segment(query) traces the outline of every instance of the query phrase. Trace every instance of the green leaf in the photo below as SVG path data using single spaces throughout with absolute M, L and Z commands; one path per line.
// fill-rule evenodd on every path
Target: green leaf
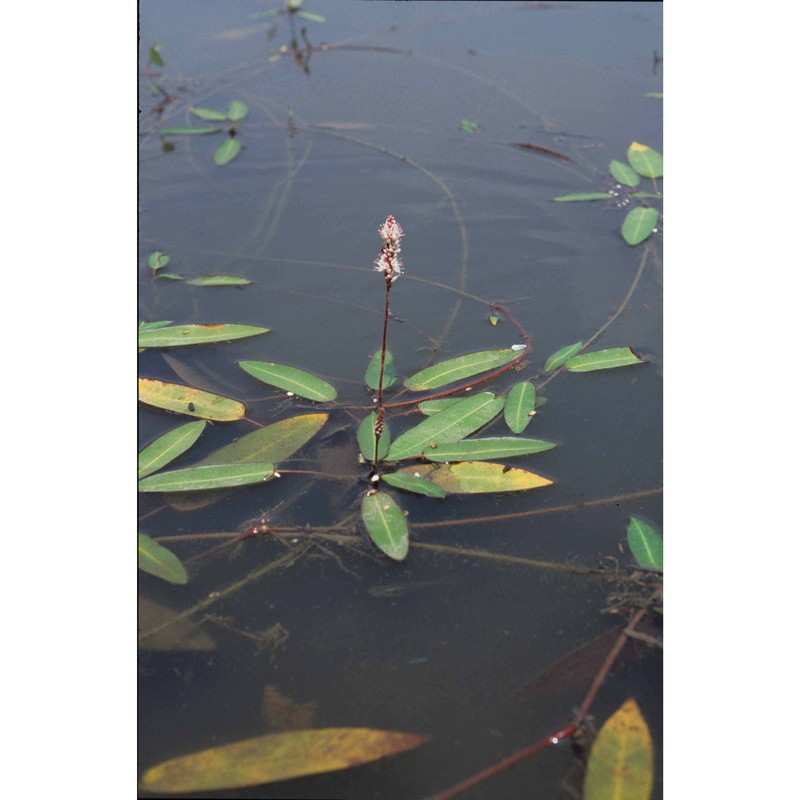
M 220 132 L 221 128 L 217 127 L 173 127 L 169 128 L 164 128 L 159 131 L 159 136 L 167 136 L 204 135 L 212 134 Z
M 663 92 L 648 92 L 644 94 L 645 97 L 652 98 L 663 99 Z
M 199 466 L 159 473 L 140 480 L 138 488 L 140 492 L 180 492 L 235 487 L 259 483 L 272 479 L 275 473 L 274 464 L 265 463 L 257 464 L 232 464 Z
M 465 461 L 465 462 L 446 464 L 423 464 L 405 468 L 393 474 L 410 474 L 428 479 L 449 493 L 489 493 L 526 490 L 551 485 L 553 481 L 524 469 L 512 468 L 498 463 Z
M 157 44 L 149 48 L 149 59 L 153 65 L 159 68 L 163 68 L 164 64 L 163 60 L 160 55 L 160 51 L 164 46 L 160 44 Z
M 430 461 L 439 462 L 445 462 L 471 460 L 477 461 L 492 458 L 505 458 L 542 452 L 549 450 L 556 447 L 555 443 L 543 440 L 514 437 L 488 437 L 475 439 L 466 439 L 459 442 L 439 445 L 435 448 L 428 448 L 423 452 L 423 456 Z
M 584 342 L 580 341 L 566 346 L 560 349 L 548 358 L 544 366 L 544 371 L 551 371 L 557 369 L 581 350 Z
M 633 141 L 629 147 L 627 153 L 628 160 L 634 170 L 644 177 L 653 178 L 657 178 L 663 176 L 663 159 L 661 154 L 649 147 L 640 143 Z
M 646 240 L 652 233 L 658 221 L 658 213 L 656 209 L 643 207 L 639 206 L 630 210 L 626 216 L 621 229 L 622 236 L 629 245 L 634 246 Z
M 459 402 L 461 398 L 456 397 L 454 398 L 444 398 L 420 402 L 417 407 L 425 416 L 430 416 L 441 411 L 457 402 Z
M 196 442 L 206 425 L 206 421 L 198 420 L 177 427 L 158 438 L 140 452 L 138 458 L 138 478 L 142 478 L 156 471 L 172 461 L 187 450 Z
M 156 279 L 177 280 L 183 280 L 183 276 L 173 273 L 166 273 L 162 272 L 155 276 Z
M 609 163 L 609 171 L 612 176 L 619 183 L 631 187 L 637 186 L 640 182 L 640 177 L 638 173 L 628 165 L 615 159 Z
M 206 276 L 188 279 L 186 284 L 201 286 L 217 286 L 240 285 L 247 285 L 252 282 L 248 279 L 236 276 L 216 275 L 214 276 Z
M 488 392 L 483 392 L 459 401 L 451 406 L 426 419 L 410 430 L 404 433 L 391 445 L 387 458 L 392 461 L 421 456 L 423 451 L 435 444 L 443 444 L 459 441 L 474 432 L 494 418 L 503 408 L 505 398 Z
M 237 324 L 188 324 L 169 327 L 162 327 L 157 330 L 139 330 L 138 341 L 138 347 L 171 347 L 213 343 L 244 338 L 270 332 L 269 328 L 257 326 Z
M 492 326 L 496 326 L 498 323 L 499 319 L 498 315 L 494 314 L 489 314 L 488 319 L 492 325 Z
M 214 155 L 214 161 L 217 166 L 223 166 L 227 164 L 237 156 L 241 149 L 241 144 L 236 138 L 228 138 L 220 144 Z
M 361 423 L 357 431 L 357 440 L 362 454 L 366 461 L 371 463 L 373 460 L 375 448 L 374 426 L 377 419 L 377 412 L 371 412 Z M 380 438 L 378 446 L 378 460 L 381 461 L 385 459 L 389 451 L 391 440 L 391 434 L 388 423 L 389 422 L 385 422 L 383 431 Z
M 477 131 L 479 126 L 475 121 L 468 119 L 461 119 L 460 126 L 463 133 L 469 134 L 473 134 Z
M 644 567 L 663 570 L 663 539 L 652 526 L 635 517 L 631 517 L 627 531 L 627 540 L 632 553 L 640 565 Z
M 445 491 L 432 482 L 424 478 L 408 473 L 392 473 L 381 475 L 381 481 L 399 489 L 431 497 L 442 498 L 446 496 Z
M 243 101 L 235 100 L 230 103 L 227 113 L 227 119 L 233 122 L 241 121 L 249 112 L 248 106 Z
M 523 432 L 530 422 L 535 412 L 536 390 L 534 384 L 528 381 L 523 381 L 516 384 L 508 393 L 504 409 L 504 416 L 506 423 L 511 431 L 518 434 Z
M 190 793 L 259 785 L 305 776 L 345 769 L 418 747 L 427 741 L 426 737 L 408 733 L 362 728 L 324 728 L 320 729 L 305 729 L 269 734 L 197 752 L 161 763 L 148 770 L 142 777 L 141 788 L 150 793 Z
M 374 390 L 378 390 L 378 383 L 380 372 L 381 351 L 379 349 L 372 357 L 365 374 L 365 381 L 368 387 Z M 383 389 L 390 387 L 396 380 L 396 371 L 394 361 L 390 351 L 387 350 L 384 364 L 383 385 Z
M 139 400 L 145 404 L 166 410 L 215 421 L 233 421 L 243 418 L 245 411 L 244 404 L 234 399 L 186 386 L 147 378 L 138 378 Z
M 561 202 L 574 202 L 585 201 L 608 200 L 611 195 L 607 192 L 579 192 L 564 195 L 553 198 L 554 201 Z
M 193 114 L 201 119 L 208 121 L 226 121 L 227 118 L 226 114 L 209 108 L 195 107 L 190 107 L 189 111 Z
M 394 560 L 402 560 L 406 557 L 408 550 L 408 530 L 406 517 L 391 496 L 384 492 L 379 491 L 372 494 L 365 495 L 362 501 L 361 512 L 363 521 L 372 540 L 380 550 Z
M 646 362 L 633 352 L 630 347 L 619 347 L 606 349 L 578 355 L 571 358 L 564 365 L 566 369 L 572 372 L 584 372 L 621 367 Z
M 187 584 L 188 576 L 184 567 L 178 558 L 169 550 L 161 545 L 145 534 L 138 533 L 138 566 L 141 570 L 175 584 Z
M 631 193 L 630 197 L 635 199 L 654 198 L 661 198 L 660 194 L 656 192 L 646 191 L 636 191 L 638 192 Z
M 308 372 L 294 367 L 273 362 L 259 361 L 239 361 L 239 366 L 250 375 L 265 383 L 307 399 L 321 402 L 334 400 L 337 395 L 337 391 L 332 385 Z
M 473 376 L 494 368 L 498 368 L 520 357 L 525 353 L 509 348 L 477 352 L 449 359 L 433 365 L 414 374 L 403 383 L 411 391 L 419 391 L 438 388 L 461 379 Z
M 170 325 L 174 321 L 170 320 L 164 320 L 160 321 L 155 321 L 151 322 L 139 321 L 139 331 L 152 330 Z
M 170 259 L 168 255 L 159 251 L 155 251 L 148 257 L 148 265 L 151 270 L 156 271 L 163 268 L 169 263 Z
M 304 11 L 298 11 L 297 16 L 307 20 L 319 23 L 325 23 L 325 17 L 321 15 L 310 12 Z
M 653 783 L 653 746 L 649 729 L 635 701 L 630 698 L 603 725 L 593 744 L 587 766 L 584 787 L 583 800 L 650 800 Z

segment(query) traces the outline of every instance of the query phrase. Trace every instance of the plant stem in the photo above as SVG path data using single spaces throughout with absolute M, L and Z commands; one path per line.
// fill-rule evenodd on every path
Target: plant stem
M 384 424 L 383 387 L 383 380 L 387 347 L 387 335 L 390 301 L 391 280 L 387 278 L 386 282 L 385 303 L 380 366 L 377 393 L 377 415 L 374 433 L 375 437 L 373 459 L 372 464 L 373 470 L 377 470 L 378 456 L 378 447 Z

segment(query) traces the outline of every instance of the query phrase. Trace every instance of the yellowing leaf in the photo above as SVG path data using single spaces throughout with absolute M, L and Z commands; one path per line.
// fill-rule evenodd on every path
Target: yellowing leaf
M 231 421 L 241 419 L 245 413 L 245 404 L 231 398 L 182 385 L 146 378 L 138 378 L 139 401 L 166 410 L 215 421 Z
M 634 699 L 629 699 L 605 722 L 594 743 L 589 758 L 584 786 L 584 800 L 649 800 L 653 783 L 653 749 L 650 731 Z
M 398 470 L 395 474 L 409 474 L 428 479 L 449 493 L 476 493 L 518 491 L 542 487 L 550 485 L 554 482 L 544 477 L 520 468 L 511 468 L 498 463 L 466 461 L 452 464 L 423 464 Z
M 301 730 L 265 735 L 202 751 L 164 762 L 148 770 L 142 778 L 141 788 L 149 792 L 162 793 L 202 792 L 228 788 L 251 786 L 344 769 L 417 747 L 426 742 L 426 737 L 414 734 L 365 728 L 324 728 Z

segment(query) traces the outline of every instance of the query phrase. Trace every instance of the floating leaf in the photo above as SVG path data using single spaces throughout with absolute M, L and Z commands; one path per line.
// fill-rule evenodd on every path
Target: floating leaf
M 492 326 L 496 326 L 498 323 L 499 319 L 498 315 L 497 315 L 493 313 L 488 316 L 488 319 L 492 325 Z
M 663 92 L 648 92 L 644 94 L 645 97 L 652 98 L 663 99 Z
M 646 191 L 636 191 L 638 192 L 631 193 L 630 197 L 635 199 L 654 198 L 661 198 L 661 194 L 656 192 Z
M 569 359 L 564 365 L 566 369 L 572 372 L 584 372 L 621 367 L 645 362 L 628 347 L 620 347 L 596 351 L 575 356 Z
M 237 156 L 241 149 L 241 144 L 236 138 L 226 138 L 219 146 L 215 152 L 214 157 L 215 164 L 218 166 L 223 166 L 227 164 Z
M 202 792 L 264 784 L 309 775 L 344 769 L 369 762 L 420 746 L 427 741 L 426 737 L 414 734 L 365 728 L 321 728 L 269 734 L 198 752 L 164 762 L 148 770 L 142 777 L 141 788 L 151 793 L 175 793 Z
M 140 492 L 180 492 L 235 487 L 254 484 L 269 480 L 274 477 L 274 466 L 270 464 L 260 463 L 258 464 L 232 464 L 199 466 L 171 471 L 149 476 L 140 481 L 138 488 Z
M 163 327 L 172 324 L 173 320 L 166 320 L 162 321 L 147 322 L 140 321 L 139 326 L 139 331 L 151 330 Z
M 629 245 L 634 246 L 646 240 L 653 232 L 658 220 L 658 213 L 656 209 L 643 207 L 639 206 L 630 210 L 626 216 L 621 229 L 622 236 Z
M 243 101 L 235 100 L 230 103 L 227 113 L 227 119 L 234 122 L 240 121 L 250 112 L 248 107 Z
M 663 176 L 663 159 L 660 153 L 645 145 L 634 141 L 629 147 L 627 153 L 628 160 L 634 170 L 644 177 L 653 178 L 657 178 Z
M 611 195 L 607 192 L 580 192 L 563 195 L 553 198 L 554 201 L 561 202 L 573 202 L 586 201 L 605 200 L 609 199 Z
M 201 286 L 215 286 L 238 285 L 247 285 L 252 282 L 248 279 L 236 276 L 217 275 L 215 276 L 207 276 L 188 279 L 186 284 Z
M 159 130 L 159 135 L 164 136 L 206 135 L 220 132 L 221 128 L 217 127 L 172 127 Z
M 365 374 L 365 381 L 368 387 L 374 390 L 378 390 L 378 382 L 380 375 L 381 352 L 379 349 L 372 357 Z M 396 371 L 393 357 L 387 349 L 384 363 L 383 386 L 383 390 L 389 387 L 396 382 Z
M 461 119 L 460 125 L 462 132 L 469 134 L 473 134 L 477 131 L 479 126 L 475 121 L 468 119 Z
M 407 519 L 390 494 L 379 491 L 372 494 L 366 494 L 362 500 L 361 511 L 363 521 L 372 540 L 380 550 L 394 560 L 402 560 L 406 557 L 409 545 Z
M 162 327 L 157 330 L 139 330 L 138 347 L 171 347 L 213 343 L 244 338 L 269 332 L 269 328 L 257 326 L 237 324 L 188 324 L 169 327 Z
M 184 280 L 183 276 L 173 273 L 165 273 L 161 272 L 155 276 L 156 279 L 177 280 Z
M 209 634 L 200 628 L 197 622 L 181 616 L 181 612 L 140 596 L 138 600 L 138 623 L 140 632 L 139 645 L 141 649 L 161 651 L 211 651 L 216 649 L 216 644 Z
M 151 270 L 156 271 L 163 268 L 169 263 L 170 257 L 166 254 L 159 251 L 155 251 L 148 257 L 148 265 Z
M 631 517 L 627 531 L 627 540 L 632 553 L 640 565 L 644 567 L 663 570 L 663 539 L 654 528 L 636 517 Z
M 605 722 L 594 742 L 587 766 L 584 787 L 583 800 L 650 800 L 653 783 L 653 748 L 650 732 L 635 700 L 629 699 Z
M 159 68 L 163 68 L 164 64 L 163 60 L 160 55 L 160 51 L 164 46 L 160 44 L 157 44 L 149 48 L 149 59 L 153 65 Z
M 169 463 L 191 447 L 196 442 L 206 425 L 204 419 L 199 421 L 187 423 L 176 428 L 159 437 L 139 453 L 138 460 L 138 478 L 142 478 L 156 471 Z
M 411 474 L 426 478 L 442 488 L 448 493 L 477 493 L 519 491 L 552 485 L 553 481 L 523 469 L 509 467 L 499 463 L 467 461 L 453 464 L 424 464 L 413 467 L 407 467 L 393 474 Z
M 310 12 L 304 11 L 298 11 L 297 16 L 313 22 L 321 23 L 325 23 L 325 17 L 321 15 Z
M 612 176 L 619 183 L 631 187 L 637 186 L 640 182 L 640 177 L 638 173 L 628 165 L 613 158 L 609 165 L 609 171 Z
M 535 413 L 536 391 L 534 384 L 528 381 L 524 381 L 516 384 L 508 393 L 504 409 L 504 416 L 506 423 L 511 431 L 518 434 L 523 432 Z
M 413 375 L 404 382 L 405 387 L 413 391 L 419 391 L 437 388 L 464 378 L 473 376 L 494 368 L 498 368 L 520 357 L 521 353 L 511 348 L 504 348 L 477 352 L 457 357 L 440 362 L 418 372 Z
M 190 107 L 189 111 L 193 114 L 201 119 L 208 121 L 226 121 L 227 119 L 226 114 L 209 108 L 195 107 Z
M 419 456 L 427 448 L 434 444 L 441 444 L 459 441 L 474 432 L 494 418 L 503 408 L 505 398 L 488 392 L 484 392 L 464 399 L 428 418 L 396 439 L 390 448 L 387 458 L 392 461 Z
M 399 489 L 415 493 L 438 498 L 443 498 L 446 494 L 443 489 L 432 482 L 422 477 L 409 473 L 399 473 L 392 473 L 381 475 L 381 481 L 389 485 Z
M 420 402 L 417 407 L 421 412 L 427 416 L 430 416 L 441 411 L 464 398 L 454 397 L 456 398 L 444 398 L 433 400 Z
M 245 404 L 231 398 L 182 385 L 146 378 L 138 378 L 139 401 L 166 410 L 215 421 L 231 421 L 241 419 L 245 413 Z
M 375 449 L 375 443 L 374 428 L 377 418 L 376 412 L 371 412 L 361 423 L 357 431 L 357 440 L 362 454 L 366 461 L 371 463 L 373 461 Z M 378 446 L 378 460 L 381 461 L 387 457 L 391 443 L 391 434 L 388 423 L 385 422 L 383 431 L 380 438 Z
M 187 584 L 188 576 L 184 567 L 178 558 L 169 550 L 161 545 L 145 534 L 138 533 L 138 566 L 141 570 L 175 584 Z
M 505 458 L 547 451 L 557 446 L 555 443 L 544 440 L 515 437 L 486 437 L 488 438 L 466 439 L 458 442 L 446 444 L 440 444 L 435 448 L 424 449 L 423 456 L 428 460 L 437 462 L 469 460 L 483 460 L 491 458 Z
M 562 365 L 580 351 L 583 346 L 583 342 L 576 342 L 560 349 L 548 358 L 544 366 L 544 371 L 550 371 L 554 370 Z
M 273 362 L 259 361 L 239 361 L 239 366 L 249 374 L 259 380 L 270 385 L 310 400 L 323 402 L 335 399 L 337 395 L 337 391 L 332 385 L 308 372 L 294 367 Z

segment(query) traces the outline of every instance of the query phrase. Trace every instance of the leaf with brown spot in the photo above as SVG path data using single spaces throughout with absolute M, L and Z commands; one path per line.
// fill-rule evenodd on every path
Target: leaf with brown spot
M 205 791 L 258 785 L 349 768 L 417 747 L 426 742 L 427 737 L 414 734 L 366 728 L 321 728 L 265 735 L 201 751 L 161 763 L 148 770 L 142 778 L 141 788 L 149 792 L 173 793 Z

